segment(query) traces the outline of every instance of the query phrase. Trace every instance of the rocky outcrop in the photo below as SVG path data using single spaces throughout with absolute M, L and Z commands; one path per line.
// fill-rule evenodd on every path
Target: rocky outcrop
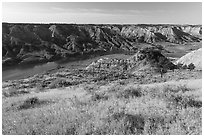
M 187 25 L 189 26 L 173 25 L 101 25 L 85 24 L 87 25 L 79 24 L 81 25 L 75 24 L 20 24 L 2 23 L 2 44 L 3 66 L 7 65 L 11 65 L 21 63 L 25 63 L 44 62 L 56 60 L 62 58 L 68 58 L 80 56 L 84 56 L 104 54 L 108 52 L 113 53 L 128 51 L 136 51 L 139 49 L 134 44 L 135 42 L 144 43 L 152 43 L 156 42 L 165 41 L 175 43 L 196 42 L 201 41 L 201 34 L 202 27 L 198 25 L 197 26 Z

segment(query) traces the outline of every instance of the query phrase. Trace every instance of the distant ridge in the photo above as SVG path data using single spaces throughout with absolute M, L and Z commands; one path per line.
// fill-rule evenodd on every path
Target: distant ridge
M 139 24 L 135 25 L 133 24 L 129 25 L 111 24 L 67 24 L 61 23 L 51 24 L 53 23 L 48 24 L 44 23 L 40 24 L 30 23 L 2 23 L 2 44 L 3 66 L 11 65 L 15 64 L 41 62 L 46 62 L 64 58 L 76 57 L 77 56 L 98 55 L 106 53 L 113 53 L 134 51 L 135 53 L 139 48 L 133 44 L 136 43 L 145 43 L 166 42 L 177 43 L 181 44 L 191 42 L 198 42 L 202 41 L 202 25 L 182 25 L 162 24 L 164 25 L 156 24 Z M 54 29 L 50 29 L 52 25 L 55 25 Z

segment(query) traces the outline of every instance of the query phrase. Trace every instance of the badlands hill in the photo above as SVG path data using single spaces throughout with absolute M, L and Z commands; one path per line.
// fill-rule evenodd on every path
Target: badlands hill
M 176 63 L 178 64 L 179 63 L 184 65 L 188 65 L 187 66 L 192 63 L 195 65 L 195 69 L 200 70 L 202 70 L 202 48 L 201 48 L 197 50 L 195 50 L 185 55 L 178 60 L 177 61 Z
M 98 60 L 93 62 L 88 66 L 86 68 L 87 70 L 100 69 L 109 69 L 113 70 L 114 69 L 123 70 L 124 72 L 124 67 L 126 67 L 126 70 L 130 72 L 145 71 L 151 71 L 157 69 L 158 69 L 160 63 L 161 65 L 171 70 L 176 68 L 176 67 L 172 62 L 161 53 L 161 51 L 155 48 L 145 48 L 137 51 L 137 53 L 127 59 L 119 59 L 115 58 L 113 59 L 105 58 L 101 58 Z
M 25 63 L 42 62 L 46 62 L 55 60 L 63 58 L 82 57 L 93 55 L 97 55 L 111 53 L 117 53 L 133 51 L 137 51 L 139 49 L 135 43 L 149 43 L 162 42 L 179 43 L 179 44 L 191 42 L 198 42 L 202 41 L 202 25 L 146 25 L 142 24 L 138 25 L 110 25 L 78 24 L 22 24 L 2 23 L 2 46 L 3 66 Z

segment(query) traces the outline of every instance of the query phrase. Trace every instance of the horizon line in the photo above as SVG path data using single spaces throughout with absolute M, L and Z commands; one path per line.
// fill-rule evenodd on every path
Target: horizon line
M 69 22 L 71 23 L 65 22 L 7 22 L 3 21 L 2 24 L 4 23 L 17 24 L 73 24 L 84 25 L 82 24 L 87 25 L 85 24 L 90 25 L 96 25 L 94 24 L 99 25 L 203 25 L 201 24 L 196 24 L 184 23 L 186 24 L 180 23 L 81 23 Z

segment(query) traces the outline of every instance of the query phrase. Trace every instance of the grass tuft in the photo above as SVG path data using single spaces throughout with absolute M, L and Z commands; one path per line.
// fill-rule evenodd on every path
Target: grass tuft
M 142 90 L 141 87 L 137 86 L 139 87 L 133 87 L 129 86 L 131 87 L 127 87 L 123 90 L 118 92 L 117 96 L 120 97 L 128 98 L 133 97 L 131 98 L 136 97 L 140 97 L 144 94 L 142 94 Z

